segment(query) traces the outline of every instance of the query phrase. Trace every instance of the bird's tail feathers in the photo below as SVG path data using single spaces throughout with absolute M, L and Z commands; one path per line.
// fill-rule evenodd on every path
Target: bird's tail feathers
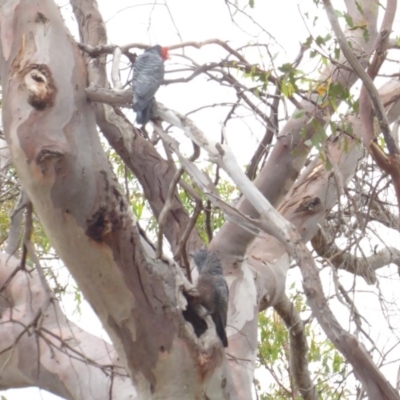
M 141 125 L 144 125 L 148 123 L 150 119 L 152 103 L 141 111 L 136 111 L 136 122 Z
M 226 331 L 221 322 L 222 321 L 215 321 L 216 329 L 218 335 L 222 343 L 225 348 L 228 347 L 228 340 L 226 335 Z

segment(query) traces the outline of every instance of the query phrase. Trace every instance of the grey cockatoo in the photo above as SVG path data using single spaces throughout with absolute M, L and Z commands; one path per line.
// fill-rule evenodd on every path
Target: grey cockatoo
M 133 86 L 133 109 L 136 113 L 136 121 L 138 124 L 145 125 L 150 119 L 151 109 L 155 94 L 164 78 L 164 62 L 168 57 L 168 48 L 156 45 L 146 50 L 137 58 L 135 62 L 132 82 Z
M 199 272 L 199 276 L 197 285 L 197 289 L 199 293 L 201 303 L 210 313 L 215 324 L 217 333 L 225 348 L 228 346 L 228 341 L 226 335 L 227 314 L 229 294 L 228 286 L 223 275 L 221 263 L 216 254 L 205 249 L 202 249 L 193 255 L 194 260 Z

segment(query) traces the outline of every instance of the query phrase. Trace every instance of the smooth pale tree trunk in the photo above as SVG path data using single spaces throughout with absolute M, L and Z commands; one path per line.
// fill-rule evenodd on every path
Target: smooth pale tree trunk
M 3 114 L 4 128 L 12 159 L 18 175 L 53 246 L 66 265 L 107 331 L 126 370 L 133 380 L 140 399 L 184 399 L 200 396 L 207 390 L 213 398 L 235 398 L 225 361 L 224 351 L 214 331 L 210 329 L 199 340 L 194 333 L 192 326 L 184 320 L 182 312 L 187 302 L 181 290 L 185 284 L 180 269 L 173 263 L 155 259 L 153 249 L 142 241 L 132 213 L 111 171 L 96 130 L 95 116 L 91 105 L 86 99 L 87 74 L 86 69 L 77 46 L 66 30 L 58 9 L 51 0 L 36 1 L 23 0 L 6 2 L 1 8 L 1 48 L 0 67 L 3 86 Z M 206 321 L 211 325 L 211 316 L 205 316 Z

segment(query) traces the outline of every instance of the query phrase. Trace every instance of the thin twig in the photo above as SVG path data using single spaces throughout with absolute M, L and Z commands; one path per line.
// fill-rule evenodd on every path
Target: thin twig
M 29 199 L 25 191 L 22 188 L 20 195 L 16 208 L 15 208 L 11 217 L 11 226 L 10 228 L 5 252 L 10 255 L 14 255 L 17 251 L 20 244 L 20 240 L 22 227 L 23 211 L 29 201 Z
M 158 220 L 159 228 L 157 236 L 158 242 L 157 241 L 156 258 L 162 258 L 163 253 L 162 249 L 163 243 L 163 234 L 167 218 L 172 206 L 173 200 L 176 193 L 176 188 L 178 183 L 179 183 L 184 172 L 185 171 L 183 167 L 180 167 L 175 173 L 171 181 L 166 199 L 163 208 L 160 213 Z M 193 154 L 187 159 L 192 162 L 198 158 L 200 153 L 200 149 L 198 145 L 193 142 Z M 190 229 L 191 230 L 187 233 L 186 240 L 187 240 L 194 225 Z M 190 275 L 190 270 L 187 266 L 188 278 Z M 162 129 L 161 127 L 158 128 Z
M 188 224 L 185 229 L 178 243 L 177 250 L 174 256 L 174 260 L 181 258 L 185 267 L 187 275 L 189 281 L 192 282 L 191 272 L 190 268 L 190 264 L 187 253 L 186 249 L 186 245 L 191 233 L 195 226 L 198 218 L 203 208 L 200 196 L 198 199 L 195 199 L 196 205 L 193 214 L 190 219 Z
M 346 36 L 344 34 L 340 26 L 334 9 L 330 0 L 323 0 L 327 15 L 333 30 L 338 40 L 341 49 L 347 60 L 355 72 L 360 78 L 366 90 L 367 90 L 377 116 L 378 122 L 385 139 L 389 154 L 399 154 L 399 151 L 390 134 L 390 128 L 388 119 L 383 105 L 378 92 L 370 76 L 364 69 L 348 45 Z M 380 32 L 380 40 L 378 49 L 372 65 L 371 66 L 374 70 L 378 69 L 378 65 L 382 62 L 382 55 L 386 50 L 388 45 L 389 33 L 386 29 Z

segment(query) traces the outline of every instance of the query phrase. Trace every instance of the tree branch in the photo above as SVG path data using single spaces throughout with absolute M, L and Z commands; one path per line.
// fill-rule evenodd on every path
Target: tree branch
M 377 280 L 375 271 L 392 263 L 400 267 L 400 252 L 397 248 L 389 247 L 385 248 L 379 251 L 375 254 L 368 257 L 355 257 L 347 251 L 345 252 L 341 251 L 339 247 L 336 246 L 334 242 L 329 242 L 321 229 L 318 232 L 314 237 L 311 242 L 315 251 L 321 257 L 329 259 L 330 264 L 339 270 L 345 270 L 355 275 L 363 277 L 368 284 L 375 284 Z
M 304 324 L 298 312 L 293 304 L 285 294 L 281 299 L 274 307 L 275 310 L 283 320 L 288 330 L 290 339 L 290 368 L 295 378 L 296 386 L 305 400 L 317 400 L 320 398 L 315 385 L 313 383 L 310 374 L 308 360 L 308 347 L 307 340 L 304 329 Z
M 123 368 L 113 347 L 105 341 L 85 332 L 72 322 L 66 319 L 55 299 L 48 303 L 48 295 L 37 270 L 23 271 L 19 269 L 20 260 L 0 252 L 0 287 L 7 285 L 8 290 L 2 292 L 0 303 L 2 315 L 0 330 L 1 343 L 0 348 L 0 389 L 19 387 L 39 386 L 63 398 L 78 400 L 82 398 L 104 400 L 120 397 L 137 399 L 136 392 Z M 15 271 L 12 281 L 8 279 L 11 271 Z M 21 353 L 31 355 L 28 357 L 19 357 Z M 47 302 L 46 313 L 42 311 Z M 65 373 L 66 369 L 75 373 Z M 85 378 L 90 374 L 90 379 Z
M 184 131 L 186 135 L 209 153 L 210 157 L 216 161 L 220 167 L 224 169 L 237 185 L 239 190 L 247 197 L 260 216 L 260 220 L 253 223 L 264 231 L 278 239 L 285 247 L 288 252 L 297 261 L 303 276 L 303 287 L 312 311 L 325 333 L 351 364 L 358 379 L 362 382 L 370 397 L 378 400 L 383 399 L 392 400 L 400 398 L 396 392 L 373 362 L 370 356 L 364 347 L 356 338 L 341 327 L 328 305 L 314 260 L 294 227 L 283 217 L 278 213 L 250 181 L 238 165 L 228 146 L 218 144 L 206 139 L 203 133 L 194 127 L 193 123 L 188 121 L 182 126 L 182 118 L 175 113 L 163 111 L 164 117 L 170 116 L 168 122 L 177 124 Z
M 318 115 L 319 126 L 307 116 L 300 118 L 291 117 L 279 133 L 276 143 L 254 183 L 264 196 L 274 205 L 279 204 L 296 179 L 305 161 L 310 149 L 304 143 L 314 135 L 318 126 L 324 128 L 328 122 L 330 115 L 334 114 L 334 110 L 331 104 L 322 109 L 315 107 L 318 95 L 314 93 L 300 103 L 302 108 L 313 115 Z M 232 251 L 239 256 L 244 254 L 249 244 L 253 238 L 246 232 L 241 232 L 239 228 L 233 227 L 227 222 L 214 237 L 210 247 L 218 248 L 221 252 L 232 253 Z M 367 43 L 363 37 L 362 30 L 352 30 L 347 33 L 352 39 L 353 49 L 360 52 L 360 61 L 363 66 L 367 64 L 369 51 L 375 38 L 374 34 L 377 17 L 376 11 L 365 9 L 363 17 L 370 29 L 371 38 Z M 323 82 L 328 79 L 333 83 L 340 84 L 345 88 L 350 88 L 358 78 L 356 73 L 337 68 L 330 63 L 317 80 Z M 243 196 L 237 204 L 238 209 L 243 213 L 252 217 L 257 217 L 257 213 L 247 199 Z M 352 18 L 358 11 L 355 6 L 349 13 Z M 341 57 L 340 64 L 346 63 L 346 57 Z
M 348 61 L 363 83 L 360 99 L 360 117 L 364 127 L 363 141 L 365 146 L 369 151 L 380 168 L 391 175 L 397 198 L 399 213 L 400 211 L 400 153 L 397 145 L 392 137 L 388 119 L 382 102 L 373 81 L 386 57 L 386 53 L 389 43 L 389 36 L 394 19 L 397 4 L 397 0 L 388 0 L 381 31 L 375 42 L 375 55 L 367 72 L 365 72 L 350 48 L 338 22 L 338 20 L 330 0 L 323 0 L 327 14 L 333 30 L 338 39 L 340 46 Z M 387 157 L 374 140 L 375 138 L 373 123 L 373 116 L 371 104 L 372 103 L 380 128 L 385 140 L 389 155 Z

